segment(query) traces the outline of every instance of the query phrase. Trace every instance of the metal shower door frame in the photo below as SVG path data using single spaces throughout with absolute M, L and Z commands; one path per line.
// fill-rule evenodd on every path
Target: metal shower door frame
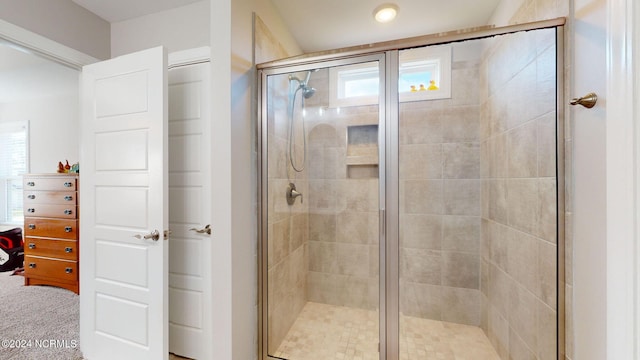
M 388 335 L 386 329 L 387 316 L 390 312 L 386 308 L 387 297 L 385 269 L 388 265 L 384 262 L 386 258 L 385 217 L 386 186 L 386 161 L 391 157 L 386 152 L 387 147 L 385 143 L 389 136 L 385 128 L 389 119 L 387 107 L 389 93 L 385 78 L 389 67 L 386 52 L 378 52 L 332 60 L 325 60 L 290 66 L 284 66 L 258 70 L 258 87 L 259 91 L 258 102 L 259 115 L 257 143 L 259 152 L 258 157 L 258 188 L 259 208 L 258 223 L 259 228 L 258 251 L 258 359 L 265 359 L 280 360 L 268 355 L 268 271 L 266 267 L 268 262 L 268 176 L 268 113 L 266 97 L 268 93 L 268 80 L 269 76 L 349 65 L 370 62 L 377 62 L 379 71 L 378 138 L 378 156 L 379 160 L 378 171 L 378 203 L 380 217 L 379 228 L 379 251 L 380 255 L 379 288 L 379 328 L 380 348 L 382 353 Z
M 267 273 L 266 269 L 267 259 L 268 221 L 266 217 L 268 208 L 267 197 L 267 109 L 264 97 L 267 93 L 267 76 L 271 75 L 364 62 L 369 58 L 380 61 L 380 94 L 384 94 L 384 103 L 379 104 L 379 204 L 380 300 L 380 360 L 399 360 L 399 280 L 399 261 L 399 101 L 398 88 L 399 50 L 485 38 L 526 31 L 556 28 L 556 192 L 557 286 L 557 347 L 556 352 L 558 360 L 565 358 L 565 215 L 565 165 L 565 141 L 564 134 L 566 105 L 564 99 L 565 18 L 553 19 L 500 27 L 489 26 L 478 28 L 430 35 L 302 55 L 257 65 L 258 73 L 258 107 L 259 111 L 258 132 L 258 184 L 259 206 L 258 223 L 259 227 L 258 254 L 258 353 L 259 359 L 279 360 L 268 356 L 267 347 Z

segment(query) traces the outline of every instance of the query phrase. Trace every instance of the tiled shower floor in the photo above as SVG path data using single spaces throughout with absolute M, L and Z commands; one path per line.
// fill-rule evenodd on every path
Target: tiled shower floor
M 305 306 L 278 349 L 273 355 L 277 357 L 292 360 L 378 360 L 378 312 L 309 302 Z M 400 360 L 498 360 L 500 359 L 481 329 L 477 327 L 405 316 L 401 316 L 400 325 Z

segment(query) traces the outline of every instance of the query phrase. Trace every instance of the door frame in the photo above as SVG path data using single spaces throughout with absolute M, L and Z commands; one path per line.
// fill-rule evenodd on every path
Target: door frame
M 640 244 L 640 223 L 638 211 L 640 204 L 640 127 L 640 119 L 639 107 L 635 105 L 640 87 L 640 76 L 636 73 L 640 66 L 640 57 L 637 52 L 640 48 L 640 7 L 635 0 L 608 0 L 607 5 L 606 52 L 607 60 L 607 91 L 605 95 L 606 117 L 606 195 L 607 201 L 606 217 L 606 267 L 600 270 L 606 271 L 606 289 L 600 289 L 606 293 L 606 336 L 605 345 L 608 359 L 640 359 L 640 345 L 637 340 L 640 335 Z M 575 224 L 575 226 L 582 226 L 587 224 Z

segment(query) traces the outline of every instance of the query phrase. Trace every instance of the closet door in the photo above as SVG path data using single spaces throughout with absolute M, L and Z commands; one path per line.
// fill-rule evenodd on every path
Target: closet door
M 169 78 L 169 220 L 172 233 L 169 247 L 169 352 L 192 359 L 213 359 L 211 339 L 212 323 L 210 306 L 212 302 L 211 249 L 211 193 L 211 148 L 209 138 L 211 123 L 209 100 L 210 96 L 210 64 L 207 60 L 210 52 L 208 47 L 194 50 L 202 50 L 205 60 L 199 57 L 192 61 L 193 50 L 170 54 L 170 64 L 177 56 L 186 57 L 188 65 L 176 66 L 170 65 Z
M 81 162 L 83 166 L 81 178 L 80 208 L 84 209 L 81 230 L 80 254 L 82 267 L 80 273 L 80 336 L 82 353 L 88 359 L 168 359 L 168 243 L 162 233 L 168 228 L 167 149 L 167 63 L 165 49 L 158 47 L 83 67 L 82 82 Z

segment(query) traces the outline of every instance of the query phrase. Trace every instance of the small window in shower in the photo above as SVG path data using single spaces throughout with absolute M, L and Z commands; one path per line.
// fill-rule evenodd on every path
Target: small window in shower
M 399 53 L 399 83 L 398 87 L 400 102 L 407 102 L 451 98 L 451 63 L 452 51 L 450 46 L 430 46 L 426 47 L 404 50 Z M 334 108 L 378 104 L 379 84 L 378 63 L 364 63 L 332 68 L 330 70 L 330 107 Z

